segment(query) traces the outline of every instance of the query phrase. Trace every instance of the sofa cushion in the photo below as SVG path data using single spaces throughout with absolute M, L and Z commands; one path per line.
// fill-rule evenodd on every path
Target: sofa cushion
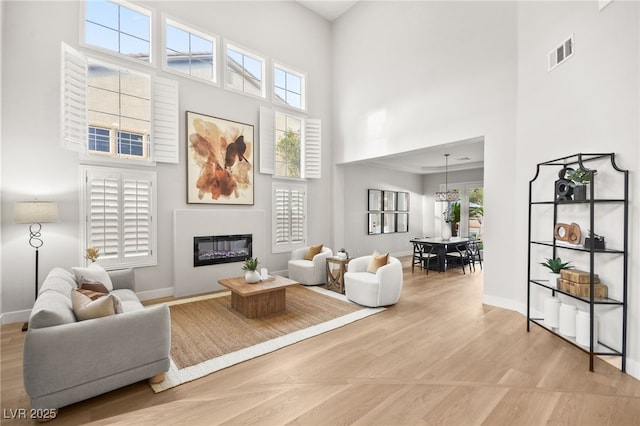
M 113 315 L 117 312 L 115 310 L 114 297 L 111 295 L 106 295 L 92 301 L 88 296 L 84 295 L 81 291 L 75 290 L 72 293 L 72 299 L 73 311 L 77 319 L 80 321 Z
M 138 310 L 144 309 L 144 307 L 134 292 L 128 289 L 118 289 L 111 292 L 110 294 L 114 296 L 119 300 L 122 312 L 130 312 Z
M 96 263 L 92 263 L 89 267 L 73 267 L 72 270 L 78 283 L 82 283 L 86 282 L 95 284 L 98 283 L 103 284 L 106 288 L 109 291 L 113 290 L 113 285 L 109 275 L 103 267 Z
M 380 267 L 386 265 L 388 262 L 389 253 L 381 254 L 374 252 L 367 269 L 367 272 L 375 274 Z
M 29 328 L 34 329 L 41 328 L 77 322 L 74 314 L 70 297 L 54 290 L 46 290 L 39 295 L 30 314 L 29 323 Z
M 322 251 L 323 245 L 324 244 L 319 244 L 321 245 L 310 246 L 307 251 L 305 257 L 305 259 L 310 261 L 313 260 L 314 256 L 318 254 Z
M 38 292 L 39 295 L 48 290 L 53 290 L 70 298 L 71 290 L 77 287 L 75 279 L 72 273 L 62 268 L 57 267 L 52 269 L 45 280 L 41 285 Z

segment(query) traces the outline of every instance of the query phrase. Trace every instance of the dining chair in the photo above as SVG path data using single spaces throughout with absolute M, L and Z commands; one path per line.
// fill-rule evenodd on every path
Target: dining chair
M 468 247 L 468 242 L 456 244 L 453 246 L 453 250 L 448 251 L 446 254 L 447 260 L 451 260 L 455 259 L 457 264 L 459 262 L 462 268 L 464 274 L 466 273 L 465 268 L 465 264 L 468 264 L 470 272 L 471 274 L 471 259 Z
M 475 266 L 476 260 L 479 264 L 482 271 L 483 268 L 482 263 L 482 255 L 480 250 L 480 246 L 482 243 L 482 241 L 478 239 L 473 239 L 467 244 L 468 248 L 470 261 L 475 273 Z
M 428 275 L 430 264 L 432 260 L 438 260 L 438 255 L 434 252 L 434 248 L 432 244 L 418 242 L 414 242 L 413 245 L 412 274 L 414 271 L 415 265 L 419 265 L 421 269 L 426 269 L 427 276 Z

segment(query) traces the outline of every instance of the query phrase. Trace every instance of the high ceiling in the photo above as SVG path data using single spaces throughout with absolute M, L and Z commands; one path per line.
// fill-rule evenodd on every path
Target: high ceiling
M 329 21 L 333 21 L 344 13 L 355 4 L 359 1 L 358 0 L 352 1 L 341 1 L 343 0 L 336 1 L 332 0 L 326 1 L 311 1 L 297 0 L 300 4 L 316 13 Z
M 448 170 L 453 171 L 484 168 L 484 143 L 482 138 L 476 138 L 417 150 L 405 153 L 387 156 L 380 158 L 367 160 L 360 162 L 367 164 L 395 170 L 420 174 L 426 174 L 441 173 L 445 171 L 445 154 L 450 154 L 448 158 Z M 319 0 L 314 1 L 296 0 L 303 6 L 331 22 L 338 18 L 359 1 L 327 0 L 323 1 Z
M 359 163 L 400 171 L 425 175 L 426 174 L 443 173 L 445 170 L 445 161 L 448 161 L 448 171 L 455 171 L 484 168 L 484 142 L 483 138 L 475 138 L 468 140 L 440 145 L 399 154 L 390 155 L 380 158 L 365 160 Z M 447 160 L 445 160 L 445 154 L 450 154 Z

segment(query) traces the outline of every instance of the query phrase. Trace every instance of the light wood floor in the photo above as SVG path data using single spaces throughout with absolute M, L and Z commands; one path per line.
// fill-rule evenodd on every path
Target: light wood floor
M 404 288 L 399 303 L 379 314 L 158 394 L 143 382 L 61 409 L 58 418 L 49 424 L 131 424 L 212 425 L 216 424 L 385 425 L 636 425 L 640 424 L 640 382 L 600 360 L 596 361 L 595 372 L 588 372 L 588 358 L 585 353 L 536 326 L 526 333 L 526 320 L 519 313 L 482 305 L 482 273 L 462 275 L 458 269 L 443 274 L 414 272 L 405 266 Z M 9 409 L 30 408 L 22 383 L 21 356 L 24 335 L 20 331 L 21 323 L 2 327 L 1 393 L 4 425 L 21 422 L 6 419 Z

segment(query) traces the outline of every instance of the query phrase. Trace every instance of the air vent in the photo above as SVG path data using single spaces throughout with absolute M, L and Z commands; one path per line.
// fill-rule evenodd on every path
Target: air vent
M 549 53 L 549 71 L 550 71 L 565 61 L 573 55 L 574 49 L 574 45 L 573 34 L 570 37 L 557 47 Z

